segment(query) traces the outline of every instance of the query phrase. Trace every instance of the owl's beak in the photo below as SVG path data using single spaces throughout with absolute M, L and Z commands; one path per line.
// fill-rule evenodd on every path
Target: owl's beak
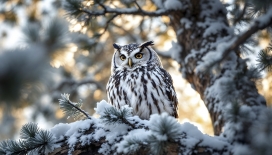
M 131 68 L 133 64 L 131 58 L 128 58 L 128 64 L 130 68 Z

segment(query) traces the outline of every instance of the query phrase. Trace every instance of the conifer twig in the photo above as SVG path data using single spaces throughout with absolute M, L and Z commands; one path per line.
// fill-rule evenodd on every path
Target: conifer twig
M 79 104 L 74 103 L 69 100 L 69 94 L 62 94 L 61 97 L 62 95 L 62 99 L 59 99 L 59 104 L 60 102 L 61 109 L 63 109 L 65 113 L 69 114 L 67 115 L 71 115 L 78 116 L 79 114 L 79 112 L 84 115 L 85 115 L 86 118 L 91 119 L 92 119 L 90 115 L 88 113 L 81 109 Z

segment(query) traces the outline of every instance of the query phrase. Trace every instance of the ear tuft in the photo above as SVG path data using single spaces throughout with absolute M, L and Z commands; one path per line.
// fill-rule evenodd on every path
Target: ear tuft
M 113 47 L 118 50 L 122 48 L 121 47 L 119 44 L 115 43 L 114 42 Z
M 140 48 L 144 48 L 145 47 L 154 45 L 154 42 L 152 41 L 148 41 L 146 42 L 145 42 L 139 45 Z

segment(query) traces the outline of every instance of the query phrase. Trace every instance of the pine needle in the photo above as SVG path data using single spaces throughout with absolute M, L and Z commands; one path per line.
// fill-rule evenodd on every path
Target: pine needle
M 73 117 L 74 119 L 78 119 L 82 117 L 83 116 L 84 116 L 89 119 L 91 119 L 91 117 L 88 113 L 81 109 L 82 105 L 82 103 L 75 103 L 69 100 L 69 94 L 62 94 L 62 99 L 59 99 L 60 109 L 62 109 L 65 114 L 69 117 Z
M 271 51 L 268 47 L 267 49 L 261 50 L 259 54 L 258 53 L 258 57 L 257 61 L 260 63 L 258 63 L 258 67 L 261 71 L 263 70 L 272 71 L 272 58 Z
M 30 138 L 34 138 L 37 132 L 38 134 L 39 130 L 39 129 L 36 123 L 28 123 L 24 125 L 21 130 L 20 134 L 20 138 L 26 140 Z
M 105 109 L 104 115 L 101 116 L 101 120 L 102 119 L 104 123 L 108 124 L 123 123 L 128 125 L 132 127 L 133 128 L 135 128 L 135 126 L 128 121 L 127 118 L 131 116 L 131 114 L 128 109 L 124 108 L 125 109 L 117 109 L 113 107 Z

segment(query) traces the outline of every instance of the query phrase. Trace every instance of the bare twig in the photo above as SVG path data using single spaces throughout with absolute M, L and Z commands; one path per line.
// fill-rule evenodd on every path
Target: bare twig
M 71 85 L 69 86 L 76 85 L 76 87 L 78 87 L 85 84 L 92 84 L 96 85 L 97 88 L 101 90 L 103 90 L 103 86 L 98 82 L 94 80 L 90 79 L 83 79 L 82 81 L 78 81 L 70 79 L 67 79 L 63 81 L 53 90 L 60 90 L 66 85 Z
M 142 9 L 136 0 L 134 2 L 140 11 L 144 11 Z
M 136 36 L 133 35 L 135 34 L 133 34 L 129 31 L 124 28 L 124 27 L 117 25 L 114 23 L 111 24 L 116 27 L 117 28 L 118 28 L 123 31 L 124 31 L 126 35 L 127 35 L 135 42 L 137 42 L 138 41 Z
M 105 12 L 106 10 L 106 9 L 105 5 L 101 4 L 103 3 L 98 2 L 98 3 L 104 10 Z
M 80 108 L 76 106 L 69 100 L 68 99 L 68 103 L 73 106 L 73 107 L 79 111 L 83 114 L 84 114 L 86 118 L 91 119 L 92 119 L 90 115 Z
M 107 31 L 108 27 L 112 20 L 118 16 L 119 15 L 115 14 L 106 22 L 106 26 L 104 28 L 103 32 L 100 34 L 98 35 L 102 35 Z

